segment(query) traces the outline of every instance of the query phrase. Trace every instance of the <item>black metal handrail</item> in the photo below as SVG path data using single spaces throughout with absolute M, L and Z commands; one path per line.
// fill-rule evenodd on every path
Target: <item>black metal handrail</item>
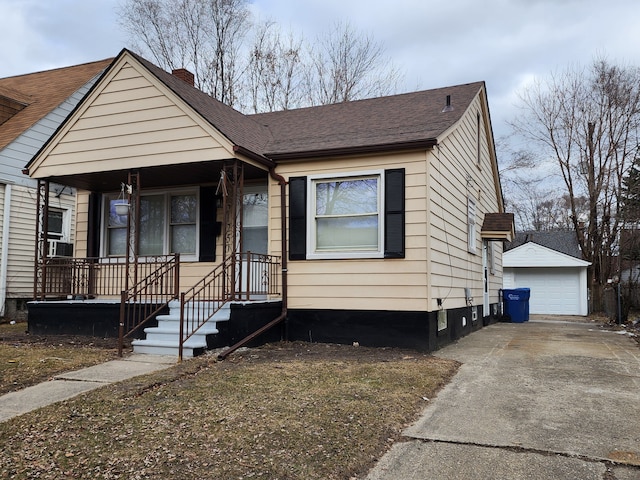
M 122 356 L 124 338 L 128 337 L 138 330 L 152 318 L 156 316 L 163 308 L 167 307 L 170 301 L 178 298 L 179 286 L 180 258 L 178 254 L 167 257 L 165 261 L 158 265 L 156 269 L 148 273 L 135 285 L 127 290 L 121 290 L 118 355 Z
M 141 256 L 136 258 L 135 264 L 129 263 L 122 257 L 96 257 L 82 258 L 60 257 L 46 258 L 42 263 L 43 276 L 45 280 L 35 296 L 39 300 L 82 297 L 87 298 L 96 296 L 119 297 L 127 282 L 127 276 L 132 268 L 136 268 L 136 277 L 143 279 L 151 275 L 166 262 L 175 256 Z
M 280 286 L 280 257 L 248 252 L 233 254 L 223 260 L 221 264 L 217 266 L 190 289 L 180 294 L 180 328 L 179 359 L 182 360 L 184 343 L 200 328 L 218 312 L 228 301 L 248 301 L 258 296 L 278 295 Z

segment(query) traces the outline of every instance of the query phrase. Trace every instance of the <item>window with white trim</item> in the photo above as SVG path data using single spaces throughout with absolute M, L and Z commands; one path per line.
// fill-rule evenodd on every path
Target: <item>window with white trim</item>
M 468 239 L 468 252 L 475 254 L 476 252 L 476 201 L 470 195 L 468 198 L 467 227 Z
M 384 226 L 384 217 L 381 213 L 381 199 L 383 195 L 383 172 L 369 172 L 357 175 L 338 177 L 314 176 L 309 178 L 309 229 L 308 258 L 334 258 L 383 257 L 382 234 Z
M 47 237 L 49 240 L 62 241 L 66 239 L 67 235 L 65 235 L 65 218 L 67 211 L 62 209 L 53 208 L 49 208 L 47 218 Z
M 72 246 L 67 242 L 70 242 L 70 211 L 66 209 L 50 207 L 47 213 L 47 248 L 49 257 L 64 256 L 71 256 L 73 251 Z
M 140 195 L 140 210 L 139 255 L 162 255 L 172 253 L 178 253 L 189 256 L 196 256 L 198 247 L 198 197 L 196 191 L 176 191 L 174 192 L 148 193 Z M 126 254 L 126 239 L 127 216 L 116 214 L 115 205 L 121 201 L 115 194 L 106 197 L 105 204 L 108 208 L 106 213 L 105 252 L 106 256 L 121 256 Z M 135 206 L 131 205 L 131 211 L 135 211 Z
M 324 259 L 377 258 L 398 259 L 405 258 L 405 168 L 364 171 L 343 174 L 289 177 L 289 260 Z

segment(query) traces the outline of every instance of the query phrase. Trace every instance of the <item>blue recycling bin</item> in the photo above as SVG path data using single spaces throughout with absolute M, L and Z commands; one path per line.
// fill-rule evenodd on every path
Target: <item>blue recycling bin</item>
M 512 323 L 522 323 L 529 320 L 529 310 L 530 288 L 519 288 L 515 289 L 503 289 L 503 310 L 504 314 L 509 315 Z

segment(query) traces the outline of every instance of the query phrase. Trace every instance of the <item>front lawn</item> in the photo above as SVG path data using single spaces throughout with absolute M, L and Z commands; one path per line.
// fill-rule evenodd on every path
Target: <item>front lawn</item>
M 416 419 L 436 393 L 456 372 L 458 363 L 406 350 L 300 343 L 275 344 L 239 352 L 220 363 L 213 354 L 198 357 L 152 375 L 139 377 L 87 393 L 65 402 L 47 407 L 0 424 L 0 478 L 65 478 L 126 479 L 211 478 L 222 479 L 361 479 L 399 436 L 402 430 Z

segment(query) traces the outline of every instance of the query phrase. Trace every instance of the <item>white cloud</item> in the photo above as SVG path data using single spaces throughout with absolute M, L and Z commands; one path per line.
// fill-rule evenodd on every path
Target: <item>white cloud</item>
M 33 72 L 107 58 L 116 55 L 124 46 L 123 37 L 116 22 L 115 8 L 118 0 L 102 0 L 89 2 L 84 0 L 58 0 L 54 2 L 47 0 L 0 0 L 0 16 L 3 20 L 3 42 L 8 42 L 0 50 L 0 77 Z

